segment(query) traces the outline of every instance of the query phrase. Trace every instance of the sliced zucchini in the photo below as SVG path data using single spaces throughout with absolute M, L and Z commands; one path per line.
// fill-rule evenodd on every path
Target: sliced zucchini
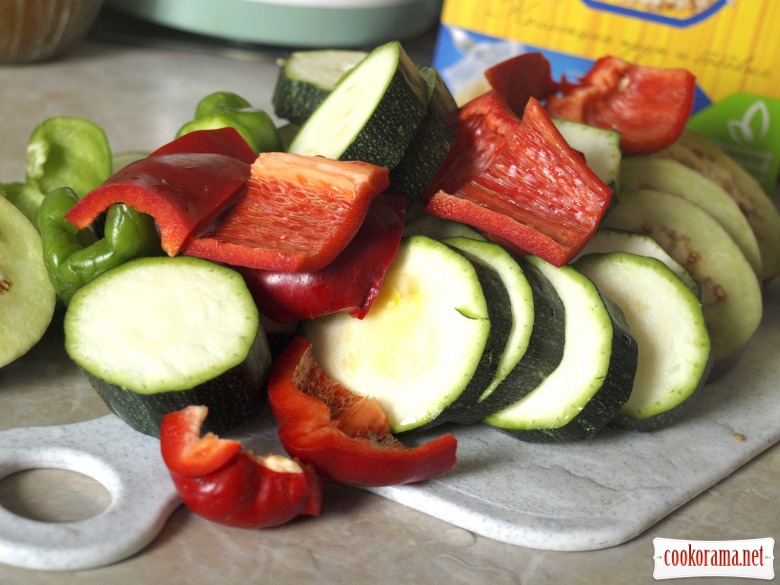
M 648 156 L 636 156 L 624 159 L 621 165 L 621 187 L 623 191 L 631 191 L 641 189 L 650 189 L 664 192 L 684 198 L 698 205 L 713 216 L 729 234 L 747 258 L 757 275 L 761 274 L 761 255 L 756 238 L 749 223 L 737 204 L 721 187 L 700 173 L 674 160 Z
M 780 213 L 770 198 L 753 176 L 751 175 L 723 150 L 706 138 L 691 131 L 686 131 L 675 143 L 654 156 L 674 159 L 709 178 L 722 187 L 735 201 L 749 222 L 757 240 L 762 260 L 761 280 L 767 280 L 780 274 Z
M 400 162 L 426 113 L 428 104 L 426 83 L 416 67 L 396 40 L 378 47 L 344 76 L 325 99 L 300 128 L 289 147 L 290 153 L 325 156 L 332 159 L 364 161 L 392 169 Z
M 652 431 L 672 423 L 689 409 L 692 396 L 705 385 L 711 364 L 711 344 L 702 309 L 698 299 L 664 263 L 657 259 L 624 252 L 613 252 L 604 254 L 590 254 L 579 258 L 573 266 L 594 282 L 606 295 L 620 306 L 637 341 L 638 351 L 637 371 L 630 398 L 613 421 L 616 426 L 643 431 Z
M 195 257 L 144 257 L 131 261 L 101 275 L 77 291 L 68 308 L 64 319 L 65 347 L 72 360 L 80 367 L 111 410 L 133 427 L 146 434 L 157 436 L 163 414 L 190 404 L 203 404 L 209 407 L 209 430 L 221 434 L 258 415 L 263 405 L 264 382 L 270 363 L 270 354 L 265 333 L 260 326 L 257 308 L 241 276 L 231 269 Z
M 536 387 L 560 364 L 563 354 L 565 324 L 563 306 L 554 288 L 532 264 L 525 262 L 523 267 L 507 252 L 497 244 L 460 237 L 444 239 L 446 244 L 454 247 L 471 259 L 491 267 L 501 278 L 508 292 L 512 319 L 512 328 L 506 346 L 500 356 L 497 373 L 477 401 L 455 417 L 455 422 L 468 423 L 477 422 L 492 413 L 514 403 Z M 488 297 L 488 303 L 500 300 Z
M 376 397 L 387 414 L 392 432 L 397 433 L 445 422 L 477 399 L 495 376 L 499 355 L 505 346 L 511 325 L 507 291 L 497 277 L 445 244 L 424 236 L 412 236 L 402 240 L 397 256 L 387 272 L 378 296 L 368 314 L 361 320 L 342 314 L 327 315 L 302 324 L 302 333 L 310 340 L 315 358 L 326 373 L 354 393 Z M 496 309 L 505 313 L 500 320 L 490 313 Z M 488 303 L 488 296 L 496 298 L 496 302 Z
M 673 258 L 650 236 L 641 233 L 605 227 L 600 227 L 588 242 L 581 252 L 580 256 L 593 253 L 626 252 L 654 258 L 660 260 L 676 274 L 696 296 L 700 297 L 701 289 L 698 283 L 694 280 L 689 271 Z
M 458 118 L 458 107 L 452 95 L 435 68 L 431 67 L 420 67 L 419 71 L 427 85 L 428 104 L 427 111 L 402 159 L 390 173 L 391 187 L 395 192 L 404 194 L 412 200 L 418 200 L 443 163 L 454 140 Z
M 620 136 L 617 131 L 595 127 L 583 123 L 562 119 L 552 119 L 555 125 L 570 146 L 584 155 L 587 164 L 594 173 L 606 184 L 617 190 L 620 186 L 620 168 L 622 156 L 620 148 Z
M 424 214 L 407 223 L 404 229 L 404 236 L 421 235 L 440 240 L 450 237 L 460 236 L 484 241 L 486 239 L 481 234 L 472 227 L 455 221 L 449 220 L 428 214 Z
M 329 94 L 344 75 L 367 56 L 368 52 L 346 49 L 297 50 L 279 62 L 280 69 L 272 97 L 272 103 L 276 116 L 297 125 L 302 124 Z
M 602 222 L 603 226 L 645 233 L 657 241 L 672 257 L 689 271 L 701 288 L 701 301 L 711 338 L 714 360 L 722 360 L 741 350 L 750 339 L 760 323 L 763 311 L 760 284 L 752 268 L 734 241 L 715 219 L 698 206 L 680 197 L 653 190 L 639 190 L 622 194 L 620 201 L 607 215 Z
M 535 256 L 530 256 L 526 259 L 553 284 L 564 306 L 565 318 L 565 341 L 562 360 L 558 367 L 531 392 L 515 403 L 486 417 L 483 421 L 526 442 L 562 442 L 583 440 L 591 437 L 611 422 L 629 398 L 637 366 L 637 344 L 619 307 L 601 293 L 594 283 L 569 265 L 557 268 Z

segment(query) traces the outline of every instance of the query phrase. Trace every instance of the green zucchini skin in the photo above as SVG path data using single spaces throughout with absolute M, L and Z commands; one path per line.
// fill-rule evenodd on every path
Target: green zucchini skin
M 577 296 L 588 291 L 589 307 L 603 306 L 597 312 L 598 321 L 603 324 L 609 323 L 609 350 L 607 361 L 589 378 L 580 380 L 590 396 L 578 410 L 559 425 L 529 424 L 527 412 L 512 405 L 507 409 L 492 414 L 484 419 L 485 423 L 522 441 L 540 443 L 558 443 L 580 441 L 593 437 L 598 431 L 606 427 L 629 399 L 638 362 L 638 349 L 636 341 L 620 308 L 598 289 L 594 283 L 568 266 L 557 269 L 548 265 L 535 256 L 527 258 L 546 275 L 560 275 L 576 285 Z M 576 382 L 558 374 L 553 381 L 558 385 L 550 388 L 541 387 L 534 390 L 541 393 L 548 389 L 552 392 L 561 388 L 567 389 Z M 587 334 L 568 326 L 577 317 L 567 313 L 567 335 L 583 335 Z M 565 363 L 566 353 L 560 367 L 568 367 L 561 372 L 567 372 L 571 365 Z M 578 405 L 580 397 L 573 393 L 569 398 Z M 568 353 L 569 359 L 576 359 L 576 354 Z M 564 299 L 565 310 L 569 313 L 569 307 Z M 546 393 L 534 398 L 545 397 Z M 572 341 L 567 337 L 566 344 Z
M 563 443 L 584 441 L 591 438 L 614 421 L 616 414 L 629 399 L 638 358 L 638 347 L 622 312 L 616 304 L 602 294 L 605 306 L 613 321 L 612 353 L 607 374 L 601 387 L 575 418 L 560 428 L 545 428 L 524 430 L 514 429 L 500 429 L 506 433 L 525 442 L 540 443 Z
M 509 338 L 512 325 L 509 294 L 500 277 L 496 272 L 476 259 L 464 256 L 473 265 L 486 300 L 490 327 L 488 339 L 479 362 L 470 380 L 458 398 L 445 407 L 439 415 L 421 428 L 428 428 L 449 422 L 464 424 L 473 424 L 483 417 L 473 408 L 496 375 L 500 358 Z
M 320 155 L 341 160 L 357 160 L 392 169 L 397 166 L 426 114 L 428 104 L 426 83 L 415 64 L 397 41 L 392 41 L 376 48 L 364 59 L 341 78 L 333 90 L 302 125 L 289 147 L 289 151 L 297 154 Z M 335 127 L 344 125 L 345 120 L 334 120 L 334 117 L 345 116 L 359 105 L 359 100 L 367 99 L 355 89 L 375 81 L 387 85 L 368 117 L 349 121 L 355 126 L 349 136 L 340 136 L 334 131 Z M 392 55 L 395 68 L 387 80 L 376 81 L 376 62 L 381 63 L 385 53 Z
M 493 412 L 505 408 L 525 396 L 534 389 L 558 367 L 562 360 L 565 341 L 565 309 L 560 298 L 549 280 L 530 263 L 520 260 L 521 265 L 533 291 L 534 324 L 527 351 L 515 367 L 494 391 L 474 408 L 480 415 L 480 421 Z
M 531 290 L 532 298 L 532 315 L 509 315 L 522 323 L 526 319 L 532 320 L 532 327 L 524 352 L 512 368 L 498 384 L 489 392 L 483 392 L 458 419 L 474 423 L 497 411 L 502 409 L 519 400 L 539 385 L 561 362 L 565 337 L 564 307 L 556 291 L 549 281 L 530 263 L 518 260 L 519 267 Z M 492 246 L 497 245 L 480 242 L 471 243 L 463 238 L 452 238 L 444 241 L 469 257 L 469 248 L 474 252 L 473 246 Z M 486 298 L 489 305 L 501 301 L 487 293 Z
M 209 408 L 209 415 L 204 422 L 202 433 L 224 434 L 257 417 L 265 410 L 267 403 L 265 384 L 270 364 L 270 352 L 264 332 L 259 332 L 246 360 L 214 378 L 189 389 L 147 394 L 140 394 L 103 380 L 82 369 L 91 385 L 111 411 L 139 432 L 159 438 L 159 431 L 163 416 L 167 413 L 182 409 L 191 404 L 204 405 Z
M 418 200 L 444 161 L 454 141 L 458 118 L 458 107 L 452 95 L 436 69 L 432 67 L 420 66 L 419 70 L 428 87 L 428 102 L 427 111 L 403 156 L 396 167 L 391 170 L 390 175 L 391 187 L 395 192 L 402 193 L 413 200 Z
M 271 100 L 276 116 L 296 125 L 302 124 L 327 97 L 342 77 L 366 56 L 368 52 L 342 49 L 326 49 L 295 51 L 281 63 L 279 73 Z

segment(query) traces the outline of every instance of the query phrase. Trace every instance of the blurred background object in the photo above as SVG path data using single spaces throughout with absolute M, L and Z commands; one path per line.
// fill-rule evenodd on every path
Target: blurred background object
M 443 0 L 105 0 L 108 5 L 130 15 L 161 25 L 188 32 L 215 37 L 231 41 L 291 47 L 353 47 L 370 45 L 390 40 L 403 40 L 415 37 L 430 30 L 438 21 Z
M 103 4 L 103 0 L 0 0 L 0 63 L 27 63 L 41 61 L 62 53 L 85 37 L 95 20 Z

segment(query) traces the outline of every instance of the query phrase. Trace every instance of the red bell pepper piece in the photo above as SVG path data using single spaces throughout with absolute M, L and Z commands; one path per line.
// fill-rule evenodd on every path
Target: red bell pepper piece
M 339 311 L 349 311 L 353 317 L 362 318 L 366 315 L 377 295 L 386 272 L 398 249 L 403 232 L 407 197 L 383 192 L 374 199 L 357 234 L 335 260 L 320 270 L 312 272 L 279 272 L 237 267 L 238 271 L 242 274 L 261 312 L 278 323 L 290 323 Z
M 608 56 L 597 60 L 591 69 L 579 83 L 561 83 L 561 96 L 555 95 L 549 97 L 545 108 L 551 116 L 585 123 L 591 125 L 618 131 L 621 136 L 621 149 L 625 154 L 634 155 L 649 154 L 660 150 L 677 140 L 684 129 L 691 113 L 695 96 L 696 83 L 694 75 L 685 69 L 673 68 L 657 68 L 633 64 L 615 57 Z
M 340 385 L 323 371 L 312 356 L 310 343 L 302 337 L 295 337 L 274 363 L 270 372 L 268 386 L 269 402 L 279 425 L 278 434 L 284 448 L 291 455 L 312 465 L 323 478 L 340 483 L 362 486 L 385 486 L 423 481 L 442 475 L 451 470 L 456 461 L 457 440 L 452 434 L 446 434 L 415 447 L 406 447 L 390 433 L 387 417 L 376 400 L 356 395 Z
M 278 454 L 259 456 L 244 450 L 240 442 L 221 438 L 211 433 L 201 436 L 201 428 L 209 410 L 204 406 L 193 405 L 167 414 L 163 418 L 160 434 L 161 453 L 182 502 L 195 513 L 209 520 L 229 526 L 247 528 L 264 528 L 283 524 L 300 515 L 320 515 L 323 491 L 322 482 L 311 467 Z
M 86 228 L 113 203 L 123 203 L 153 217 L 159 231 L 163 250 L 171 256 L 178 254 L 185 241 L 231 204 L 244 187 L 250 175 L 251 165 L 233 155 L 240 154 L 246 144 L 238 133 L 205 130 L 186 135 L 157 150 L 157 154 L 129 164 L 82 198 L 66 215 L 66 219 L 80 229 Z
M 496 90 L 491 90 L 461 107 L 456 138 L 446 160 L 428 189 L 427 211 L 434 215 L 472 225 L 492 239 L 499 241 L 514 252 L 535 254 L 557 266 L 563 265 L 576 255 L 592 235 L 610 204 L 612 191 L 587 165 L 581 155 L 568 144 L 552 122 L 539 101 L 530 97 L 521 120 L 514 114 Z
M 169 154 L 192 153 L 202 153 L 221 154 L 244 161 L 249 164 L 253 163 L 257 156 L 254 151 L 236 129 L 232 127 L 225 127 L 220 129 L 192 131 L 158 148 L 147 156 L 157 156 Z
M 533 97 L 540 101 L 544 101 L 550 96 L 558 92 L 560 88 L 558 83 L 553 80 L 550 63 L 541 53 L 535 52 L 521 54 L 497 63 L 484 71 L 484 75 L 491 87 L 497 91 L 504 99 L 512 111 L 518 116 L 522 116 L 529 98 Z
M 319 156 L 310 156 L 278 152 L 261 153 L 253 165 L 246 191 L 224 218 L 207 233 L 189 240 L 182 253 L 232 265 L 266 270 L 290 272 L 317 271 L 333 261 L 356 234 L 374 197 L 389 187 L 388 169 L 360 161 L 338 161 Z

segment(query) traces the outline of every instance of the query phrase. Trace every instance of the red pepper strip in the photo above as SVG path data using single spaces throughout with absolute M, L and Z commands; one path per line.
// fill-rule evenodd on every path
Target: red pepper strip
M 571 148 L 554 125 L 538 100 L 531 97 L 520 120 L 496 91 L 491 90 L 469 102 L 461 108 L 456 138 L 445 162 L 429 187 L 430 199 L 425 210 L 434 215 L 469 224 L 518 252 L 535 254 L 557 266 L 567 263 L 584 245 L 592 235 L 610 204 L 612 191 L 586 164 L 580 153 Z
M 605 57 L 598 60 L 579 83 L 562 83 L 561 88 L 562 95 L 549 97 L 546 107 L 550 116 L 582 122 L 595 126 L 619 131 L 621 138 L 621 149 L 625 154 L 634 155 L 648 154 L 661 150 L 675 141 L 683 131 L 691 113 L 695 96 L 696 83 L 694 75 L 684 69 L 658 68 L 636 65 L 614 57 Z
M 313 318 L 338 311 L 349 311 L 352 316 L 361 319 L 366 315 L 377 295 L 384 276 L 398 249 L 403 232 L 407 197 L 383 192 L 373 200 L 366 216 L 357 234 L 335 260 L 320 270 L 312 272 L 278 272 L 236 267 L 243 276 L 261 312 L 278 323 L 289 323 L 300 320 Z
M 181 410 L 166 414 L 163 418 L 160 434 L 161 453 L 182 502 L 195 513 L 209 520 L 229 526 L 247 528 L 263 528 L 283 524 L 302 514 L 318 516 L 321 510 L 323 490 L 322 482 L 310 466 L 274 454 L 261 457 L 244 450 L 238 441 L 223 439 L 211 433 L 201 436 L 201 428 L 209 410 L 205 406 L 191 405 Z
M 504 99 L 512 111 L 521 117 L 529 98 L 533 97 L 542 101 L 559 91 L 559 84 L 552 79 L 550 62 L 540 53 L 531 52 L 521 54 L 500 62 L 484 71 L 484 75 L 492 88 L 496 90 Z
M 253 165 L 246 191 L 223 219 L 204 235 L 189 239 L 182 253 L 232 265 L 267 270 L 290 272 L 317 271 L 333 261 L 356 234 L 374 197 L 389 187 L 388 169 L 364 162 L 331 160 L 320 156 L 309 156 L 278 152 L 261 153 Z
M 212 130 L 200 130 L 187 133 L 152 152 L 149 156 L 157 156 L 169 154 L 188 153 L 202 153 L 221 154 L 241 160 L 249 164 L 253 163 L 257 155 L 236 129 L 232 127 L 226 127 Z
M 456 461 L 457 439 L 448 433 L 416 447 L 406 447 L 390 433 L 387 418 L 376 400 L 356 395 L 344 388 L 322 371 L 312 355 L 310 343 L 302 337 L 295 337 L 274 363 L 270 373 L 268 387 L 270 405 L 279 424 L 278 434 L 284 448 L 291 455 L 312 465 L 323 478 L 340 483 L 362 486 L 384 486 L 424 481 L 444 474 L 451 470 Z
M 129 164 L 82 198 L 66 215 L 66 219 L 80 229 L 86 228 L 113 203 L 124 203 L 154 218 L 160 235 L 163 250 L 172 256 L 177 254 L 190 234 L 205 225 L 232 203 L 249 178 L 251 166 L 247 161 L 246 142 L 232 127 L 229 132 L 224 129 L 199 131 L 185 135 L 158 149 L 148 157 Z

